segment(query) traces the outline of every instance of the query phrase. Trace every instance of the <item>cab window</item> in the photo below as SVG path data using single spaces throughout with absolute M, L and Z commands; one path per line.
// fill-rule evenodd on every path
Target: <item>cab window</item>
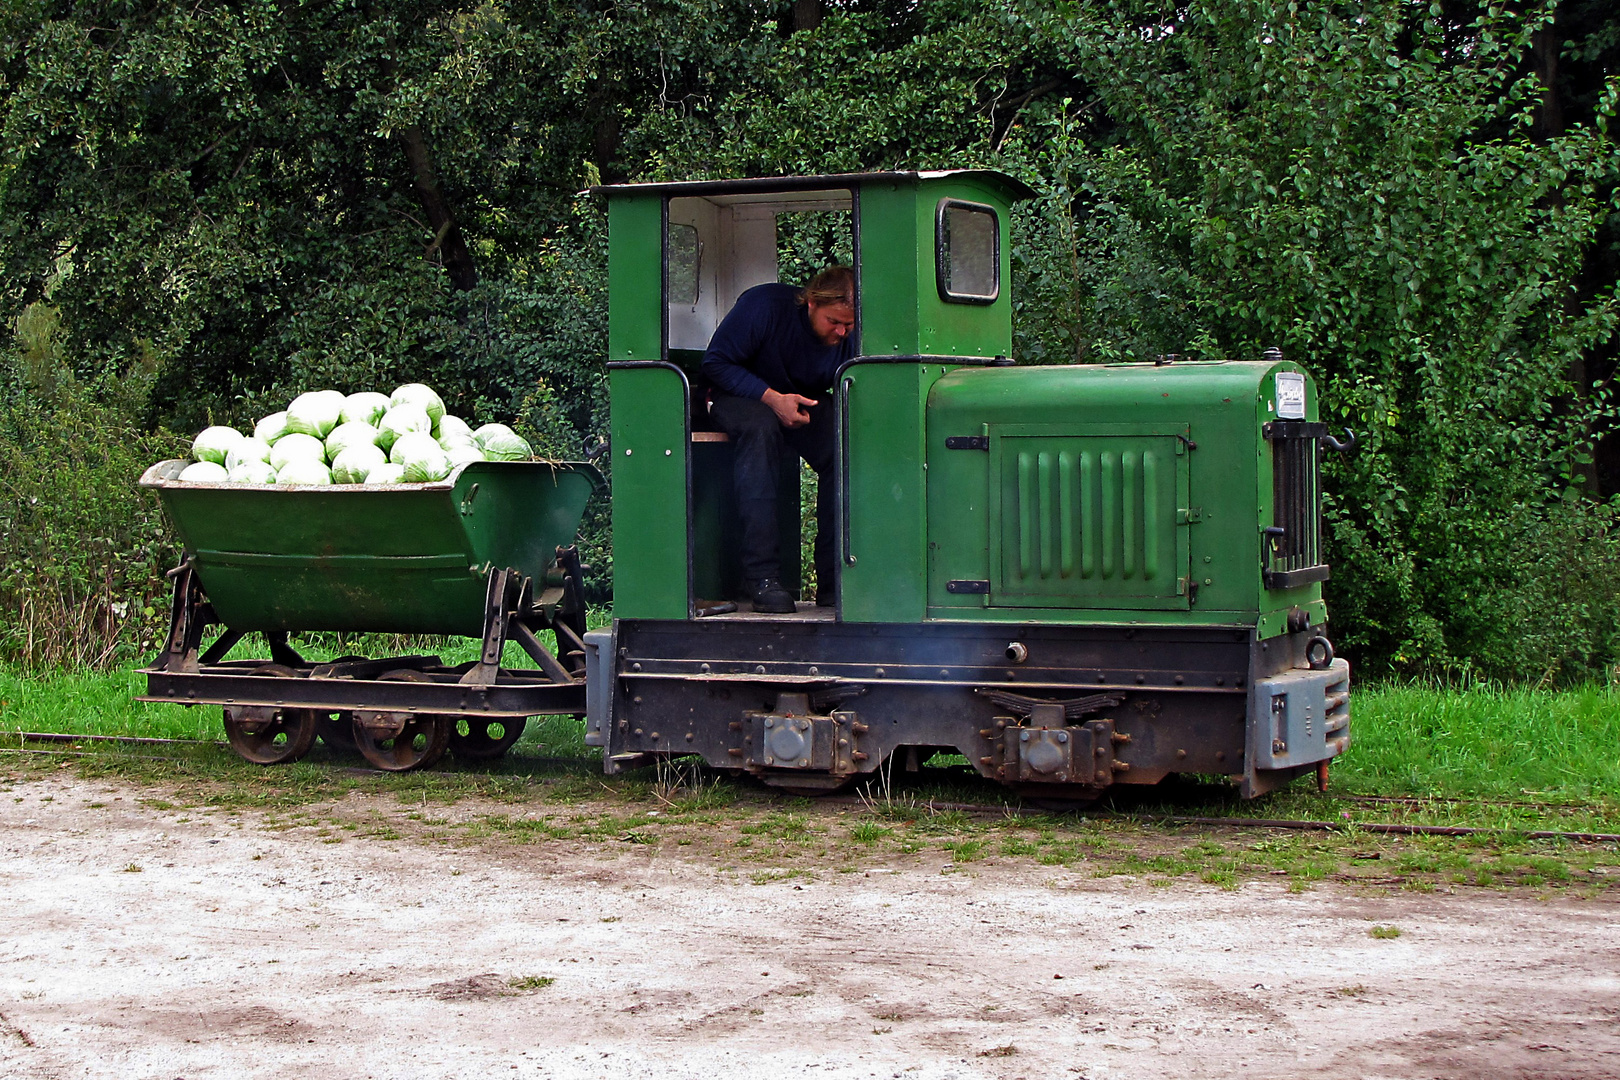
M 999 296 L 999 223 L 996 211 L 992 207 L 945 198 L 938 204 L 936 226 L 937 280 L 941 300 L 953 303 L 989 304 Z

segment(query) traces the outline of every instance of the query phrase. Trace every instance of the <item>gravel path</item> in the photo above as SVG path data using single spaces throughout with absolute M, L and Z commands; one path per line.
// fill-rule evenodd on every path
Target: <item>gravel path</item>
M 630 844 L 618 858 L 568 843 L 526 847 L 495 841 L 454 846 L 265 830 L 256 814 L 205 814 L 184 822 L 140 803 L 151 791 L 60 776 L 19 781 L 0 800 L 0 1076 L 24 1078 L 597 1078 L 944 1078 L 1289 1077 L 1612 1077 L 1620 1075 L 1620 910 L 1612 899 L 1547 901 L 1488 893 L 1370 895 L 1328 887 L 1297 895 L 1267 881 L 1228 891 L 1184 883 L 1164 889 L 1052 867 L 953 869 L 935 865 L 755 883 L 708 860 Z M 1400 927 L 1394 940 L 1370 937 L 1373 925 Z

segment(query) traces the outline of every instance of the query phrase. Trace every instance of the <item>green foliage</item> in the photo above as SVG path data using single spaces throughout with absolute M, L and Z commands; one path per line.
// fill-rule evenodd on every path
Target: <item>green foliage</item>
M 144 397 L 139 379 L 116 387 L 86 387 L 60 366 L 54 350 L 52 309 L 38 304 L 26 320 L 28 348 L 10 358 L 0 357 L 0 664 L 27 668 L 119 664 L 151 652 L 161 641 L 167 620 L 166 572 L 179 558 L 155 499 L 135 486 L 140 474 L 154 461 L 185 454 L 184 442 L 164 432 L 144 433 L 132 417 Z

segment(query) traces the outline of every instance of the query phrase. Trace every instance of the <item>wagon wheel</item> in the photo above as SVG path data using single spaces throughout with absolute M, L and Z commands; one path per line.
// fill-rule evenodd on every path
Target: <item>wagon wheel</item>
M 352 752 L 358 748 L 353 734 L 353 716 L 351 712 L 345 711 L 334 714 L 320 713 L 317 720 L 317 733 L 323 743 L 335 750 Z
M 295 762 L 308 753 L 316 737 L 319 714 L 312 710 L 261 705 L 249 706 L 234 705 L 224 707 L 224 724 L 230 745 L 239 756 L 252 763 L 267 765 Z M 298 672 L 281 664 L 268 664 L 252 670 L 251 675 L 276 678 L 298 678 Z
M 382 712 L 374 715 L 401 724 L 397 734 L 375 732 L 367 727 L 364 716 L 356 715 L 352 727 L 356 747 L 367 760 L 383 771 L 397 772 L 430 766 L 442 757 L 448 745 L 452 725 L 448 717 L 430 713 Z M 430 678 L 421 672 L 409 669 L 400 669 L 380 675 L 379 681 L 432 682 Z
M 485 718 L 474 716 L 450 716 L 449 748 L 458 758 L 466 760 L 487 760 L 499 758 L 519 739 L 525 730 L 526 718 Z

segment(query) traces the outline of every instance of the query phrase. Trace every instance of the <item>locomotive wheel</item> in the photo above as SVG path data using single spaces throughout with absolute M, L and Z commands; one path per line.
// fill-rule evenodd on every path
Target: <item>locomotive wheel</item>
M 526 726 L 526 718 L 491 719 L 458 716 L 450 718 L 449 749 L 461 760 L 489 760 L 501 757 L 522 735 Z
M 384 771 L 399 772 L 431 766 L 443 756 L 448 745 L 452 726 L 449 718 L 438 714 L 408 713 L 403 716 L 403 726 L 396 735 L 374 734 L 357 716 L 351 725 L 356 747 L 371 764 Z M 415 670 L 401 669 L 383 674 L 379 681 L 431 682 L 429 677 Z
M 357 747 L 353 732 L 353 720 L 352 713 L 345 711 L 334 714 L 320 714 L 317 720 L 317 732 L 321 741 L 334 750 L 353 752 Z
M 307 754 L 315 741 L 319 714 L 312 710 L 264 706 L 227 706 L 224 710 L 224 725 L 231 748 L 243 759 L 256 764 L 269 765 L 295 762 Z M 276 678 L 299 678 L 297 671 L 283 665 L 271 664 L 254 669 L 252 675 Z

